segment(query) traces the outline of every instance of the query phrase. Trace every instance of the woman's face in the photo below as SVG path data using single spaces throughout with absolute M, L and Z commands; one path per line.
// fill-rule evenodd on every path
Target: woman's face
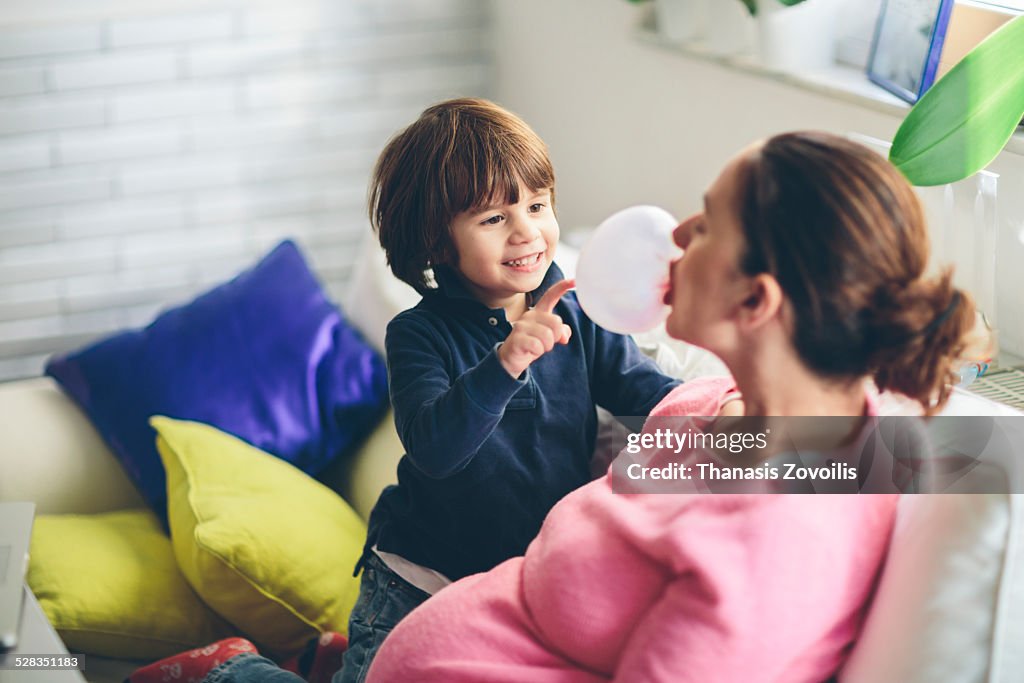
M 734 319 L 746 296 L 748 280 L 740 271 L 739 264 L 744 245 L 739 208 L 740 172 L 749 152 L 743 152 L 729 163 L 704 195 L 704 210 L 686 219 L 674 231 L 674 241 L 685 253 L 670 266 L 671 287 L 664 300 L 672 308 L 665 327 L 672 337 L 701 346 L 719 354 L 729 351 L 736 343 Z

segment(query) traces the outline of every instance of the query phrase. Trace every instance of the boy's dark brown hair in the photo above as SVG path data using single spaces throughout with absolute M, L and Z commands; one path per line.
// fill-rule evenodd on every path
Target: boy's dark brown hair
M 457 257 L 449 231 L 452 220 L 459 213 L 484 206 L 496 200 L 512 203 L 519 202 L 520 183 L 531 191 L 549 189 L 554 207 L 554 173 L 546 145 L 522 119 L 492 102 L 483 99 L 463 98 L 441 102 L 426 109 L 417 120 L 393 137 L 378 158 L 370 184 L 368 203 L 370 221 L 385 251 L 392 273 L 422 294 L 430 289 L 426 271 L 439 263 L 457 266 Z

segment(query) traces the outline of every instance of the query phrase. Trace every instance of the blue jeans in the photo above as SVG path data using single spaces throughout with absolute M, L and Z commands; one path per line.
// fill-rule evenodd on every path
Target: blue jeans
M 349 645 L 343 659 L 343 668 L 332 677 L 332 683 L 363 683 L 374 656 L 386 637 L 399 621 L 430 596 L 425 592 L 408 583 L 385 565 L 375 553 L 368 552 L 364 563 L 359 595 L 349 620 Z M 303 679 L 295 674 L 281 669 L 271 660 L 253 653 L 245 653 L 234 657 L 212 670 L 204 679 L 203 683 L 303 683 Z
M 332 678 L 332 683 L 363 683 L 372 661 L 385 638 L 404 617 L 431 596 L 409 583 L 394 572 L 373 552 L 368 551 L 365 557 L 359 595 L 349 619 L 349 646 L 344 655 L 342 669 Z
M 295 674 L 280 668 L 272 661 L 255 653 L 245 653 L 233 657 L 208 673 L 202 683 L 304 683 L 304 679 Z

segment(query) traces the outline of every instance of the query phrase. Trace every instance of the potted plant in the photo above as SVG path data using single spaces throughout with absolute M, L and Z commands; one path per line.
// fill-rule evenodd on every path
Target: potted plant
M 898 129 L 889 152 L 889 160 L 916 186 L 944 185 L 966 179 L 988 166 L 1000 153 L 1024 118 L 1024 16 L 1018 16 L 998 29 L 973 49 L 943 77 L 926 91 L 910 110 Z M 994 274 L 997 245 L 993 242 L 985 248 L 991 251 L 992 268 L 987 311 L 982 313 L 982 322 L 989 339 L 985 355 L 993 359 L 998 353 L 995 314 L 995 287 Z M 980 370 L 987 363 L 977 365 Z
M 809 3 L 802 0 L 740 0 L 750 14 L 757 19 L 758 50 L 761 64 L 770 69 L 785 71 L 793 71 L 824 68 L 832 64 L 834 58 L 839 4 L 836 0 L 815 0 Z
M 708 22 L 705 40 L 705 46 L 710 53 L 721 55 L 731 55 L 750 52 L 755 40 L 756 28 L 755 22 L 743 7 L 734 3 L 721 0 L 708 0 Z
M 967 178 L 985 167 L 1002 151 L 1024 116 L 1024 16 L 1019 16 L 1002 26 L 974 48 L 942 78 L 926 91 L 908 113 L 895 135 L 889 157 L 912 183 L 919 186 L 942 185 Z
M 714 0 L 655 0 L 654 7 L 658 30 L 661 35 L 670 42 L 677 44 L 687 44 L 704 38 L 706 34 L 708 25 L 709 3 Z
M 758 0 L 740 0 L 745 5 L 751 16 L 756 16 L 758 9 Z M 802 3 L 805 0 L 775 0 L 778 4 L 789 7 Z M 771 0 L 763 0 L 767 6 L 767 4 L 771 4 Z
M 711 54 L 726 56 L 749 51 L 752 44 L 754 23 L 743 8 L 725 0 L 654 0 L 654 10 L 659 34 L 669 42 L 680 45 L 699 43 L 701 48 Z M 645 0 L 628 0 L 637 4 Z

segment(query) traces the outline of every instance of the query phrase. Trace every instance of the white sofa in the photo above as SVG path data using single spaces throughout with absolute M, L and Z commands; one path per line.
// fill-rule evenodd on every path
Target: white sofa
M 1024 679 L 1024 552 L 1021 548 L 1024 512 L 1020 495 L 992 494 L 984 495 L 910 496 L 903 498 L 887 565 L 861 638 L 839 680 L 850 683 L 975 682 L 1007 683 Z M 0 500 L 35 500 L 39 513 L 92 513 L 144 506 L 141 498 L 86 418 L 50 379 L 38 378 L 0 384 Z M 396 312 L 416 297 L 389 276 L 374 249 L 368 247 L 351 288 L 341 305 L 373 344 L 382 344 L 384 323 Z M 339 492 L 365 516 L 381 488 L 391 482 L 401 447 L 392 429 L 379 432 L 344 471 L 333 473 Z M 959 390 L 944 413 L 962 415 L 1010 415 L 1016 411 Z M 89 657 L 87 675 L 90 681 L 120 681 L 137 663 Z M 676 346 L 675 371 L 692 376 L 718 367 L 713 360 L 690 348 Z M 900 412 L 899 403 L 887 402 L 887 413 Z

